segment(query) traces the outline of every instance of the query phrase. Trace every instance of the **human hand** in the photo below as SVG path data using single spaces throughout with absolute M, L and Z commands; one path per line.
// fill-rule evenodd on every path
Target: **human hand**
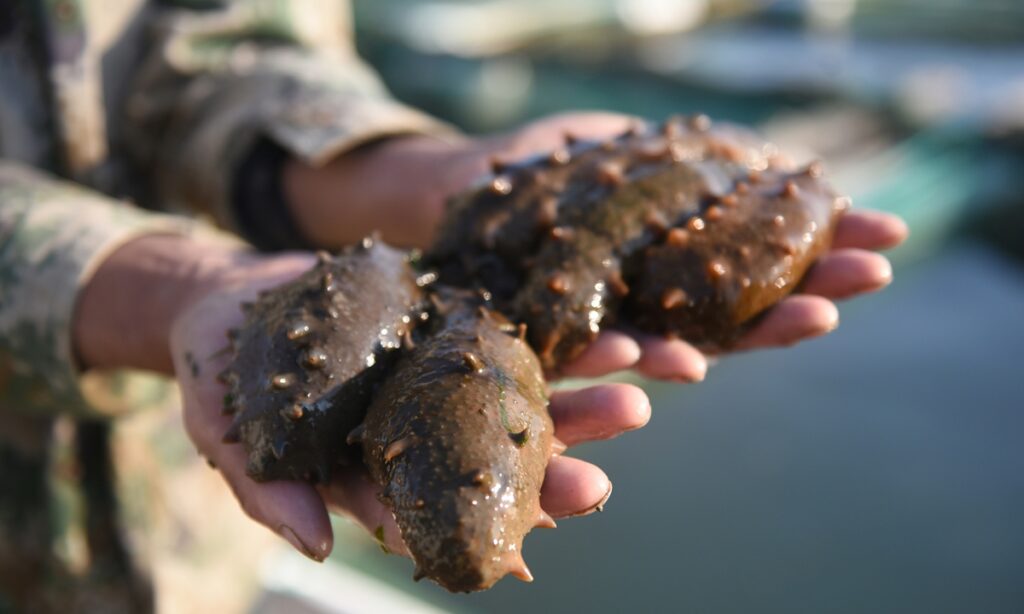
M 314 264 L 313 255 L 298 253 L 270 257 L 248 257 L 235 259 L 230 271 L 212 272 L 201 285 L 204 294 L 177 316 L 171 328 L 170 348 L 175 374 L 181 386 L 185 429 L 197 448 L 221 472 L 246 514 L 284 538 L 300 552 L 317 561 L 325 559 L 334 545 L 327 511 L 335 511 L 354 518 L 394 553 L 407 553 L 390 511 L 376 498 L 378 489 L 360 468 L 340 471 L 329 485 L 315 487 L 307 483 L 282 481 L 258 483 L 245 475 L 246 455 L 242 447 L 221 442 L 232 419 L 221 412 L 226 387 L 215 378 L 231 359 L 225 352 L 227 330 L 243 323 L 240 302 L 254 300 L 260 291 L 291 280 Z M 651 409 L 645 393 L 630 385 L 608 385 L 553 394 L 550 407 L 558 438 L 568 446 L 588 441 L 609 438 L 647 423 Z M 560 455 L 551 458 L 541 494 L 541 507 L 555 518 L 586 514 L 600 507 L 611 493 L 611 481 L 597 466 Z
M 492 160 L 509 161 L 561 147 L 567 134 L 596 140 L 622 134 L 636 118 L 608 113 L 573 113 L 542 119 L 507 134 L 448 143 L 424 137 L 405 137 L 386 141 L 362 153 L 343 157 L 324 170 L 292 164 L 285 177 L 294 211 L 311 239 L 327 246 L 357 239 L 370 230 L 379 229 L 387 241 L 420 246 L 428 245 L 443 214 L 445 200 L 491 170 Z M 906 238 L 908 228 L 900 218 L 882 212 L 852 210 L 840 220 L 831 251 L 817 261 L 797 293 L 783 300 L 739 343 L 738 350 L 786 346 L 827 333 L 838 326 L 838 310 L 833 301 L 881 289 L 891 282 L 892 270 L 887 258 L 875 252 L 896 246 Z M 650 378 L 689 382 L 702 380 L 707 370 L 708 358 L 687 342 L 617 330 L 606 330 L 574 363 L 563 370 L 565 376 L 590 377 L 630 368 Z M 348 238 L 337 234 L 340 229 L 352 235 Z

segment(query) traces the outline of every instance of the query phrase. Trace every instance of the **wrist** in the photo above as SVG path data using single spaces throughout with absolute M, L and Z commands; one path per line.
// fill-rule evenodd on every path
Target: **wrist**
M 320 167 L 312 167 L 296 160 L 287 161 L 283 170 L 284 194 L 299 231 L 316 246 L 331 249 L 354 242 L 374 231 L 379 231 L 388 243 L 404 246 L 426 246 L 442 216 L 447 197 L 469 180 L 463 161 L 467 159 L 468 141 L 453 142 L 420 135 L 409 135 L 390 138 L 349 152 Z
M 242 260 L 250 257 L 236 246 L 173 235 L 145 235 L 122 245 L 105 259 L 80 293 L 72 327 L 74 348 L 81 367 L 87 369 L 135 368 L 170 373 L 172 369 L 169 346 L 169 333 L 174 320 L 195 301 L 209 291 Z

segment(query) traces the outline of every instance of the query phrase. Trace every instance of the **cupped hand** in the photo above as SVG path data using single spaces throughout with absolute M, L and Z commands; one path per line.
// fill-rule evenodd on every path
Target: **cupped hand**
M 259 291 L 282 284 L 302 273 L 314 263 L 310 254 L 289 254 L 237 263 L 228 276 L 208 285 L 209 290 L 174 321 L 171 334 L 171 350 L 176 376 L 181 387 L 185 428 L 197 448 L 224 477 L 247 515 L 281 536 L 302 553 L 315 560 L 323 560 L 332 550 L 333 540 L 328 510 L 351 516 L 395 553 L 407 553 L 390 512 L 377 500 L 377 488 L 362 470 L 343 471 L 328 485 L 317 487 L 301 482 L 279 481 L 259 483 L 245 475 L 246 455 L 242 445 L 222 443 L 222 438 L 232 418 L 221 413 L 226 388 L 215 376 L 228 365 L 226 330 L 242 324 L 241 302 L 254 300 Z M 651 415 L 647 396 L 635 386 L 616 384 L 554 393 L 550 407 L 558 439 L 568 446 L 599 439 L 607 439 L 644 425 Z M 541 495 L 541 507 L 555 518 L 587 514 L 601 507 L 611 493 L 611 483 L 603 471 L 594 465 L 558 454 L 550 460 Z
M 784 299 L 770 310 L 761 321 L 740 340 L 736 351 L 789 346 L 830 332 L 839 325 L 839 313 L 835 302 L 882 289 L 892 281 L 892 265 L 879 251 L 896 247 L 906 239 L 909 229 L 900 217 L 883 212 L 853 209 L 839 220 L 831 249 L 814 264 L 796 293 Z M 703 353 L 684 341 L 617 330 L 606 331 L 572 364 L 565 367 L 562 375 L 591 378 L 627 368 L 654 379 L 693 382 L 703 380 L 709 361 Z M 487 156 L 508 159 L 548 150 L 559 145 L 567 134 L 585 138 L 605 138 L 620 134 L 637 119 L 615 114 L 589 113 L 558 116 L 537 122 L 512 135 L 482 144 Z M 483 171 L 483 164 L 478 161 L 477 169 Z
M 322 214 L 334 205 L 322 195 L 334 193 L 345 208 L 336 212 L 345 222 L 332 222 L 329 216 L 310 229 L 318 240 L 330 245 L 338 227 L 352 234 L 347 240 L 355 240 L 369 229 L 380 229 L 385 239 L 398 244 L 428 246 L 443 215 L 445 200 L 491 171 L 493 161 L 510 161 L 562 147 L 567 135 L 588 139 L 601 139 L 619 135 L 636 122 L 638 118 L 612 113 L 587 112 L 558 115 L 535 121 L 510 133 L 449 142 L 423 137 L 408 137 L 389 140 L 362 154 L 339 158 L 333 183 L 324 183 L 324 174 L 313 169 L 296 167 L 285 175 L 293 187 L 292 200 L 308 204 L 299 210 Z M 835 301 L 882 289 L 892 281 L 892 270 L 888 259 L 876 252 L 897 246 L 907 237 L 907 227 L 899 217 L 881 212 L 855 209 L 840 219 L 831 251 L 821 257 L 806 277 L 797 293 L 780 302 L 741 341 L 736 350 L 786 346 L 830 332 L 838 326 L 839 316 Z M 650 378 L 687 382 L 703 380 L 708 364 L 707 357 L 687 342 L 612 330 L 604 332 L 574 363 L 563 368 L 563 376 L 590 377 L 630 368 Z M 360 199 L 376 196 L 376 205 L 359 207 Z M 352 210 L 368 212 L 353 222 Z

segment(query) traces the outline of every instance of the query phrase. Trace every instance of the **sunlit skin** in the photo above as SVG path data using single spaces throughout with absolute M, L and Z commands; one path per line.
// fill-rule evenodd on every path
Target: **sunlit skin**
M 225 330 L 242 322 L 238 303 L 298 275 L 313 264 L 309 253 L 262 256 L 240 250 L 237 246 L 172 236 L 147 236 L 124 245 L 104 262 L 81 295 L 75 326 L 75 348 L 84 367 L 128 366 L 175 373 L 183 391 L 185 428 L 200 453 L 217 466 L 248 515 L 286 539 L 302 553 L 321 561 L 333 547 L 328 511 L 349 515 L 373 534 L 382 526 L 385 545 L 393 552 L 406 553 L 390 512 L 376 499 L 376 488 L 360 470 L 341 474 L 331 485 L 318 488 L 299 482 L 256 483 L 245 475 L 245 452 L 241 447 L 220 442 L 230 418 L 220 413 L 225 388 L 214 379 L 224 364 Z M 622 132 L 634 119 L 617 115 L 590 113 L 553 117 L 501 136 L 441 140 L 425 137 L 399 137 L 347 154 L 317 169 L 295 160 L 285 170 L 286 191 L 297 225 L 313 243 L 330 248 L 356 240 L 376 228 L 388 242 L 412 247 L 428 244 L 442 214 L 445 199 L 489 170 L 493 158 L 509 160 L 554 148 L 569 133 L 582 138 L 611 136 Z M 893 278 L 888 260 L 876 252 L 898 245 L 908 234 L 900 218 L 880 212 L 852 210 L 838 225 L 833 249 L 815 264 L 799 291 L 776 306 L 739 344 L 743 350 L 790 345 L 829 332 L 838 325 L 838 311 L 833 301 L 884 288 Z M 629 368 L 654 379 L 687 382 L 703 380 L 709 359 L 686 342 L 606 330 L 564 374 L 587 378 Z M 609 438 L 645 425 L 650 416 L 650 404 L 642 389 L 623 383 L 554 393 L 550 408 L 558 438 L 568 446 Z M 587 514 L 601 506 L 611 493 L 611 483 L 600 467 L 560 454 L 549 463 L 541 498 L 542 507 L 555 518 Z M 125 336 L 123 322 L 137 322 L 136 334 Z M 122 288 L 133 288 L 127 301 Z

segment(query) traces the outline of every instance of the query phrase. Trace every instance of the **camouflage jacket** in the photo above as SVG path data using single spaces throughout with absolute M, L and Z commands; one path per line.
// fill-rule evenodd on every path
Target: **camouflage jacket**
M 357 58 L 351 41 L 348 5 L 339 0 L 9 0 L 0 4 L 0 409 L 90 412 L 111 385 L 85 386 L 73 360 L 69 329 L 77 293 L 106 254 L 142 232 L 194 232 L 181 214 L 198 214 L 231 231 L 236 228 L 229 202 L 231 174 L 258 139 L 268 138 L 295 156 L 318 165 L 358 144 L 390 134 L 444 130 L 436 121 L 390 100 L 379 80 Z M 115 385 L 124 394 L 127 379 Z

